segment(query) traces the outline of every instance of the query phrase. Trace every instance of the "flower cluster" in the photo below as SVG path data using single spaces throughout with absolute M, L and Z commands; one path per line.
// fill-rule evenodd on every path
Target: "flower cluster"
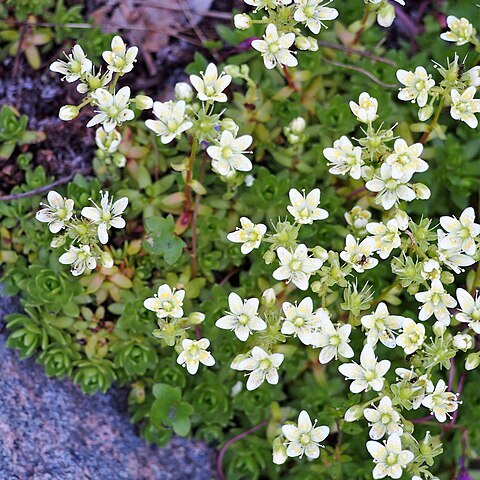
M 76 217 L 74 209 L 74 203 L 72 199 L 65 198 L 55 191 L 50 191 L 47 196 L 48 204 L 40 204 L 44 207 L 36 213 L 36 220 L 48 224 L 50 232 L 58 234 L 51 242 L 52 248 L 60 248 L 69 242 L 69 249 L 59 257 L 59 262 L 66 265 L 71 265 L 71 273 L 75 276 L 94 270 L 98 264 L 109 269 L 114 265 L 113 259 L 109 250 L 101 248 L 109 241 L 109 231 L 112 227 L 119 229 L 124 228 L 126 223 L 122 216 L 128 204 L 128 197 L 123 197 L 114 202 L 109 196 L 108 192 L 100 192 L 100 205 L 97 205 L 92 199 L 93 207 L 84 207 L 81 211 L 81 218 Z
M 337 19 L 338 11 L 334 8 L 327 6 L 334 0 L 244 0 L 249 5 L 255 7 L 254 13 L 260 12 L 262 16 L 259 20 L 253 19 L 247 14 L 237 14 L 234 18 L 235 27 L 242 30 L 249 28 L 254 23 L 261 23 L 267 25 L 262 39 L 252 41 L 252 47 L 261 54 L 267 69 L 273 69 L 276 65 L 288 67 L 294 67 L 299 64 L 295 55 L 294 47 L 300 50 L 318 51 L 318 42 L 310 34 L 318 35 L 322 28 L 328 28 L 325 22 Z

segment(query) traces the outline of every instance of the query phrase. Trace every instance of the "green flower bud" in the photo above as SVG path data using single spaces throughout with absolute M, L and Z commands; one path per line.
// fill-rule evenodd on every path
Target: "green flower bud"
M 351 407 L 345 412 L 344 419 L 347 422 L 353 422 L 360 419 L 363 415 L 363 411 L 364 411 L 363 407 L 360 405 L 355 405 Z
M 153 101 L 151 97 L 144 95 L 137 95 L 134 99 L 135 104 L 138 109 L 141 110 L 151 109 L 153 106 Z
M 73 119 L 77 117 L 79 113 L 79 109 L 77 106 L 73 105 L 64 105 L 66 106 L 62 106 L 59 112 L 59 117 L 61 120 L 68 121 Z

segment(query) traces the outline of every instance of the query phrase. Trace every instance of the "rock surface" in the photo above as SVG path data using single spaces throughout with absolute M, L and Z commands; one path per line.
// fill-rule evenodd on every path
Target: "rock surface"
M 41 366 L 35 364 L 34 359 L 20 360 L 16 352 L 5 347 L 6 331 L 1 331 L 0 336 L 0 363 L 2 370 L 0 381 L 0 479 L 13 480 L 210 480 L 214 477 L 214 452 L 202 443 L 176 438 L 165 448 L 161 449 L 146 444 L 135 432 L 129 421 L 125 395 L 120 391 L 113 389 L 106 395 L 85 396 L 70 380 L 60 381 L 46 377 Z M 7 313 L 18 310 L 18 303 L 2 296 L 0 284 L 0 322 Z

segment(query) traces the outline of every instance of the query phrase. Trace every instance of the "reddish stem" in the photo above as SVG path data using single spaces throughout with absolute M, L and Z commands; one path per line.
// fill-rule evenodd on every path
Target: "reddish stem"
M 287 66 L 283 65 L 282 64 L 282 69 L 284 74 L 285 80 L 286 78 L 287 83 L 295 92 L 300 93 L 300 89 L 298 87 L 295 83 Z
M 221 449 L 218 456 L 217 461 L 217 471 L 221 480 L 226 480 L 225 474 L 224 474 L 222 466 L 224 456 L 229 447 L 234 443 L 244 438 L 250 434 L 262 428 L 268 424 L 268 420 L 265 420 L 257 425 L 239 434 L 227 441 Z

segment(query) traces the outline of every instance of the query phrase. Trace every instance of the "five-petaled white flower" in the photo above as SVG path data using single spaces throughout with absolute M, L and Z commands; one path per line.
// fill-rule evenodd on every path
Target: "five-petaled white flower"
M 397 337 L 396 341 L 397 345 L 401 347 L 404 351 L 406 355 L 410 355 L 420 348 L 423 344 L 425 339 L 425 329 L 424 325 L 415 323 L 411 318 L 405 318 L 403 322 L 402 333 Z
M 194 375 L 198 371 L 199 363 L 201 363 L 206 366 L 212 366 L 215 364 L 215 360 L 209 351 L 207 351 L 210 344 L 209 339 L 204 338 L 197 340 L 184 339 L 181 344 L 183 350 L 179 355 L 177 359 L 177 363 L 185 367 L 190 374 Z
M 298 425 L 291 423 L 287 424 L 282 427 L 282 432 L 286 440 L 287 449 L 286 454 L 290 457 L 298 457 L 302 458 L 304 454 L 309 458 L 314 459 L 318 458 L 320 454 L 320 443 L 326 439 L 330 432 L 329 426 L 322 426 L 316 427 L 312 422 L 308 413 L 303 409 L 298 416 Z
M 238 339 L 245 342 L 254 331 L 260 331 L 265 330 L 267 326 L 265 322 L 258 316 L 259 300 L 255 298 L 253 298 L 243 301 L 239 295 L 233 292 L 230 294 L 228 299 L 230 311 L 224 316 L 217 320 L 215 324 L 217 327 L 222 329 L 233 330 Z
M 242 243 L 241 250 L 242 254 L 247 254 L 260 246 L 263 237 L 267 231 L 267 227 L 263 224 L 254 224 L 251 220 L 246 217 L 240 217 L 241 228 L 237 228 L 237 230 L 228 234 L 227 239 L 232 242 L 238 243 Z
M 257 346 L 255 346 L 247 357 L 242 360 L 236 365 L 232 364 L 232 368 L 241 371 L 249 371 L 246 387 L 249 391 L 256 389 L 266 380 L 270 384 L 277 384 L 279 379 L 278 372 L 277 370 L 284 360 L 284 355 L 280 353 L 269 354 L 261 348 Z
M 57 192 L 52 190 L 48 193 L 47 197 L 48 205 L 42 203 L 39 205 L 46 207 L 40 210 L 36 213 L 36 219 L 41 222 L 48 223 L 50 232 L 57 233 L 65 227 L 65 222 L 69 220 L 73 215 L 74 201 L 63 197 Z
M 379 170 L 373 179 L 368 181 L 365 186 L 369 190 L 373 192 L 378 192 L 378 195 L 376 196 L 375 203 L 382 205 L 385 210 L 388 210 L 398 203 L 402 200 L 410 202 L 416 198 L 415 191 L 405 183 L 408 181 L 404 179 L 394 179 L 392 175 L 392 167 L 384 162 Z
M 367 343 L 363 348 L 360 357 L 360 365 L 354 362 L 340 365 L 338 371 L 348 379 L 353 380 L 350 389 L 353 393 L 357 393 L 370 390 L 381 391 L 385 381 L 384 376 L 390 368 L 391 364 L 390 360 L 382 360 L 378 362 L 372 346 Z
M 366 225 L 366 230 L 373 236 L 369 237 L 371 240 L 373 249 L 378 252 L 380 258 L 385 259 L 390 255 L 393 249 L 398 248 L 401 244 L 401 239 L 399 233 L 399 227 L 396 219 L 390 219 L 386 224 L 371 222 Z
M 349 324 L 334 326 L 327 311 L 323 309 L 325 313 L 320 320 L 320 332 L 315 335 L 313 341 L 313 345 L 316 347 L 322 348 L 319 355 L 319 363 L 324 364 L 330 362 L 333 358 L 337 359 L 339 355 L 345 358 L 351 358 L 354 356 L 354 352 L 348 343 L 350 342 L 349 337 L 353 327 Z
M 381 399 L 377 407 L 373 408 L 366 408 L 363 413 L 371 428 L 369 433 L 371 440 L 378 440 L 382 438 L 386 435 L 388 436 L 395 435 L 402 435 L 403 431 L 400 414 L 392 407 L 392 400 L 387 396 L 381 397 Z
M 447 391 L 447 386 L 444 381 L 445 380 L 440 379 L 435 387 L 435 390 L 426 396 L 422 401 L 422 405 L 429 409 L 439 422 L 445 422 L 448 414 L 458 409 L 459 402 L 456 394 Z
M 71 270 L 72 275 L 77 276 L 81 275 L 86 269 L 91 270 L 95 269 L 97 265 L 96 257 L 92 255 L 91 251 L 90 246 L 84 245 L 80 247 L 71 246 L 70 249 L 59 257 L 59 263 L 66 265 L 72 265 Z
M 325 209 L 318 208 L 320 201 L 320 189 L 316 188 L 306 195 L 304 189 L 302 194 L 297 190 L 292 188 L 289 192 L 289 196 L 291 205 L 287 206 L 287 210 L 295 219 L 299 224 L 311 224 L 316 220 L 322 220 L 328 217 L 328 213 Z
M 252 170 L 252 162 L 244 155 L 251 152 L 247 150 L 250 146 L 253 140 L 252 136 L 248 135 L 244 135 L 237 138 L 231 131 L 224 130 L 221 135 L 217 145 L 212 145 L 207 148 L 207 153 L 212 159 L 212 168 L 222 176 L 226 176 L 231 172 L 236 170 L 244 172 Z
M 445 236 L 439 237 L 439 247 L 443 249 L 462 249 L 466 254 L 471 256 L 475 254 L 476 250 L 476 245 L 475 241 L 480 234 L 480 224 L 475 223 L 475 210 L 471 207 L 467 207 L 462 213 L 459 218 L 444 216 L 440 217 L 440 224 L 447 233 Z
M 442 323 L 447 326 L 450 324 L 450 314 L 447 308 L 454 308 L 457 304 L 456 300 L 446 292 L 443 285 L 439 279 L 434 279 L 431 283 L 431 288 L 427 291 L 415 293 L 416 300 L 424 304 L 420 307 L 419 318 L 421 321 L 425 321 L 433 315 Z
M 279 247 L 277 250 L 277 254 L 279 259 L 280 265 L 273 273 L 273 277 L 277 280 L 287 280 L 287 283 L 291 282 L 301 290 L 307 290 L 309 285 L 309 280 L 311 275 L 322 267 L 323 261 L 319 259 L 308 256 L 308 250 L 305 244 L 301 244 L 296 247 L 295 251 L 289 251 L 283 247 Z
M 461 322 L 466 323 L 475 333 L 480 334 L 480 297 L 477 291 L 475 298 L 475 300 L 471 294 L 462 288 L 458 288 L 456 292 L 457 297 L 460 307 L 460 312 L 456 314 L 456 319 Z
M 121 216 L 128 204 L 128 197 L 123 197 L 113 203 L 113 199 L 109 199 L 109 192 L 100 192 L 101 197 L 100 206 L 96 204 L 90 199 L 94 205 L 94 207 L 84 207 L 81 212 L 82 215 L 94 223 L 98 225 L 98 238 L 102 244 L 106 244 L 108 241 L 108 230 L 112 227 L 119 229 L 125 227 L 126 223 L 124 219 Z
M 291 32 L 278 35 L 277 27 L 273 24 L 268 24 L 263 40 L 254 40 L 252 43 L 252 47 L 261 53 L 263 57 L 265 65 L 267 69 L 273 69 L 277 63 L 290 67 L 298 65 L 298 62 L 296 58 L 289 49 L 293 44 L 295 40 L 295 33 Z
M 129 108 L 130 98 L 130 88 L 126 86 L 120 89 L 117 93 L 111 94 L 108 90 L 101 88 L 96 89 L 91 95 L 95 102 L 95 104 L 99 109 L 97 114 L 87 123 L 87 127 L 92 127 L 102 122 L 105 131 L 110 132 L 123 122 L 131 120 L 134 118 L 134 112 Z
M 151 130 L 161 137 L 161 141 L 163 144 L 167 144 L 192 127 L 193 123 L 187 118 L 185 113 L 186 109 L 186 105 L 185 101 L 181 100 L 176 102 L 169 101 L 164 103 L 156 101 L 153 105 L 153 113 L 159 119 L 157 120 L 147 119 L 144 124 Z
M 461 252 L 460 247 L 448 248 L 449 249 L 442 248 L 441 244 L 446 236 L 445 232 L 440 229 L 437 230 L 438 242 L 438 251 L 439 261 L 458 274 L 464 271 L 463 267 L 470 266 L 475 263 L 475 259 L 471 256 Z
M 153 297 L 149 298 L 144 301 L 144 307 L 149 310 L 155 312 L 158 318 L 165 318 L 169 317 L 176 318 L 181 318 L 183 315 L 183 302 L 185 295 L 185 290 L 172 290 L 169 285 L 163 284 L 158 289 L 157 294 Z
M 364 164 L 362 157 L 362 148 L 359 146 L 354 147 L 351 142 L 346 136 L 342 136 L 340 139 L 335 141 L 332 147 L 323 149 L 323 153 L 326 159 L 329 161 L 328 166 L 330 167 L 329 172 L 336 175 L 342 175 L 349 174 L 352 178 L 357 179 L 361 177 Z
M 368 331 L 367 336 L 367 343 L 373 346 L 379 341 L 388 348 L 394 348 L 396 344 L 395 334 L 394 331 L 402 328 L 405 317 L 390 314 L 388 310 L 387 306 L 384 302 L 380 302 L 373 314 L 363 316 L 361 322 L 364 328 Z
M 349 102 L 349 105 L 352 112 L 357 118 L 361 122 L 368 124 L 371 124 L 377 117 L 378 102 L 375 98 L 370 96 L 367 92 L 362 92 L 359 97 L 359 102 L 358 104 L 352 101 Z
M 103 151 L 108 153 L 112 153 L 116 152 L 121 142 L 121 135 L 119 131 L 115 130 L 110 132 L 106 132 L 103 127 L 99 127 L 96 131 L 95 138 L 96 144 L 99 149 Z
M 83 75 L 92 70 L 93 65 L 91 60 L 87 59 L 85 54 L 80 46 L 81 45 L 75 45 L 69 55 L 65 54 L 67 61 L 57 60 L 50 65 L 50 70 L 57 73 L 64 75 L 63 79 L 70 83 L 80 79 Z
M 197 92 L 197 98 L 201 101 L 226 102 L 227 98 L 226 94 L 222 92 L 230 85 L 233 77 L 222 72 L 219 77 L 217 68 L 215 64 L 210 63 L 207 67 L 205 72 L 201 72 L 201 76 L 193 75 L 190 76 L 190 81 Z
M 396 72 L 397 79 L 406 87 L 400 89 L 398 96 L 399 99 L 405 101 L 410 101 L 413 103 L 417 102 L 419 107 L 423 107 L 427 104 L 429 93 L 435 84 L 435 82 L 432 78 L 431 74 L 428 74 L 425 68 L 419 65 L 414 72 L 408 71 L 401 69 Z
M 338 12 L 335 8 L 326 7 L 327 3 L 331 3 L 331 0 L 324 3 L 323 0 L 296 0 L 296 9 L 294 14 L 294 18 L 297 22 L 301 22 L 305 24 L 307 28 L 311 30 L 314 34 L 318 34 L 322 27 L 327 28 L 323 22 L 326 20 L 333 20 L 338 17 Z
M 378 263 L 377 259 L 372 257 L 373 251 L 373 244 L 372 239 L 368 237 L 358 243 L 354 236 L 349 233 L 346 238 L 346 242 L 345 249 L 340 254 L 341 259 L 348 263 L 350 265 L 359 273 L 361 273 L 368 269 L 374 268 Z
M 476 32 L 473 26 L 468 19 L 464 18 L 460 19 L 450 14 L 447 18 L 447 24 L 449 31 L 445 32 L 440 35 L 440 38 L 446 41 L 455 42 L 459 46 L 466 44 L 473 40 L 475 36 Z
M 298 305 L 287 302 L 282 303 L 282 309 L 285 315 L 282 326 L 281 332 L 286 335 L 292 335 L 297 336 L 304 345 L 311 345 L 316 333 L 320 326 L 320 320 L 325 314 L 328 318 L 328 312 L 324 309 L 313 310 L 313 300 L 309 297 L 305 297 Z
M 450 113 L 453 119 L 463 121 L 470 127 L 474 129 L 478 127 L 478 120 L 475 114 L 480 112 L 480 99 L 475 99 L 476 87 L 470 86 L 461 94 L 455 89 L 451 89 L 451 106 Z
M 368 441 L 366 445 L 368 450 L 374 461 L 375 465 L 373 472 L 373 479 L 380 479 L 388 476 L 394 479 L 399 479 L 402 475 L 404 467 L 413 460 L 415 456 L 413 453 L 408 450 L 402 450 L 401 440 L 400 435 L 396 434 L 388 437 L 388 438 L 385 444 L 374 441 Z
M 102 55 L 103 58 L 108 65 L 107 67 L 110 71 L 117 72 L 123 75 L 124 74 L 130 72 L 133 68 L 138 52 L 138 48 L 134 46 L 127 49 L 125 44 L 121 37 L 117 35 L 112 39 L 111 46 L 112 51 L 104 51 Z
M 419 158 L 423 151 L 423 145 L 420 143 L 416 143 L 410 146 L 409 147 L 404 139 L 397 139 L 394 144 L 394 152 L 386 158 L 386 163 L 392 167 L 392 177 L 395 179 L 401 179 L 404 181 L 409 181 L 415 172 L 425 172 L 428 168 L 428 164 L 423 159 Z

